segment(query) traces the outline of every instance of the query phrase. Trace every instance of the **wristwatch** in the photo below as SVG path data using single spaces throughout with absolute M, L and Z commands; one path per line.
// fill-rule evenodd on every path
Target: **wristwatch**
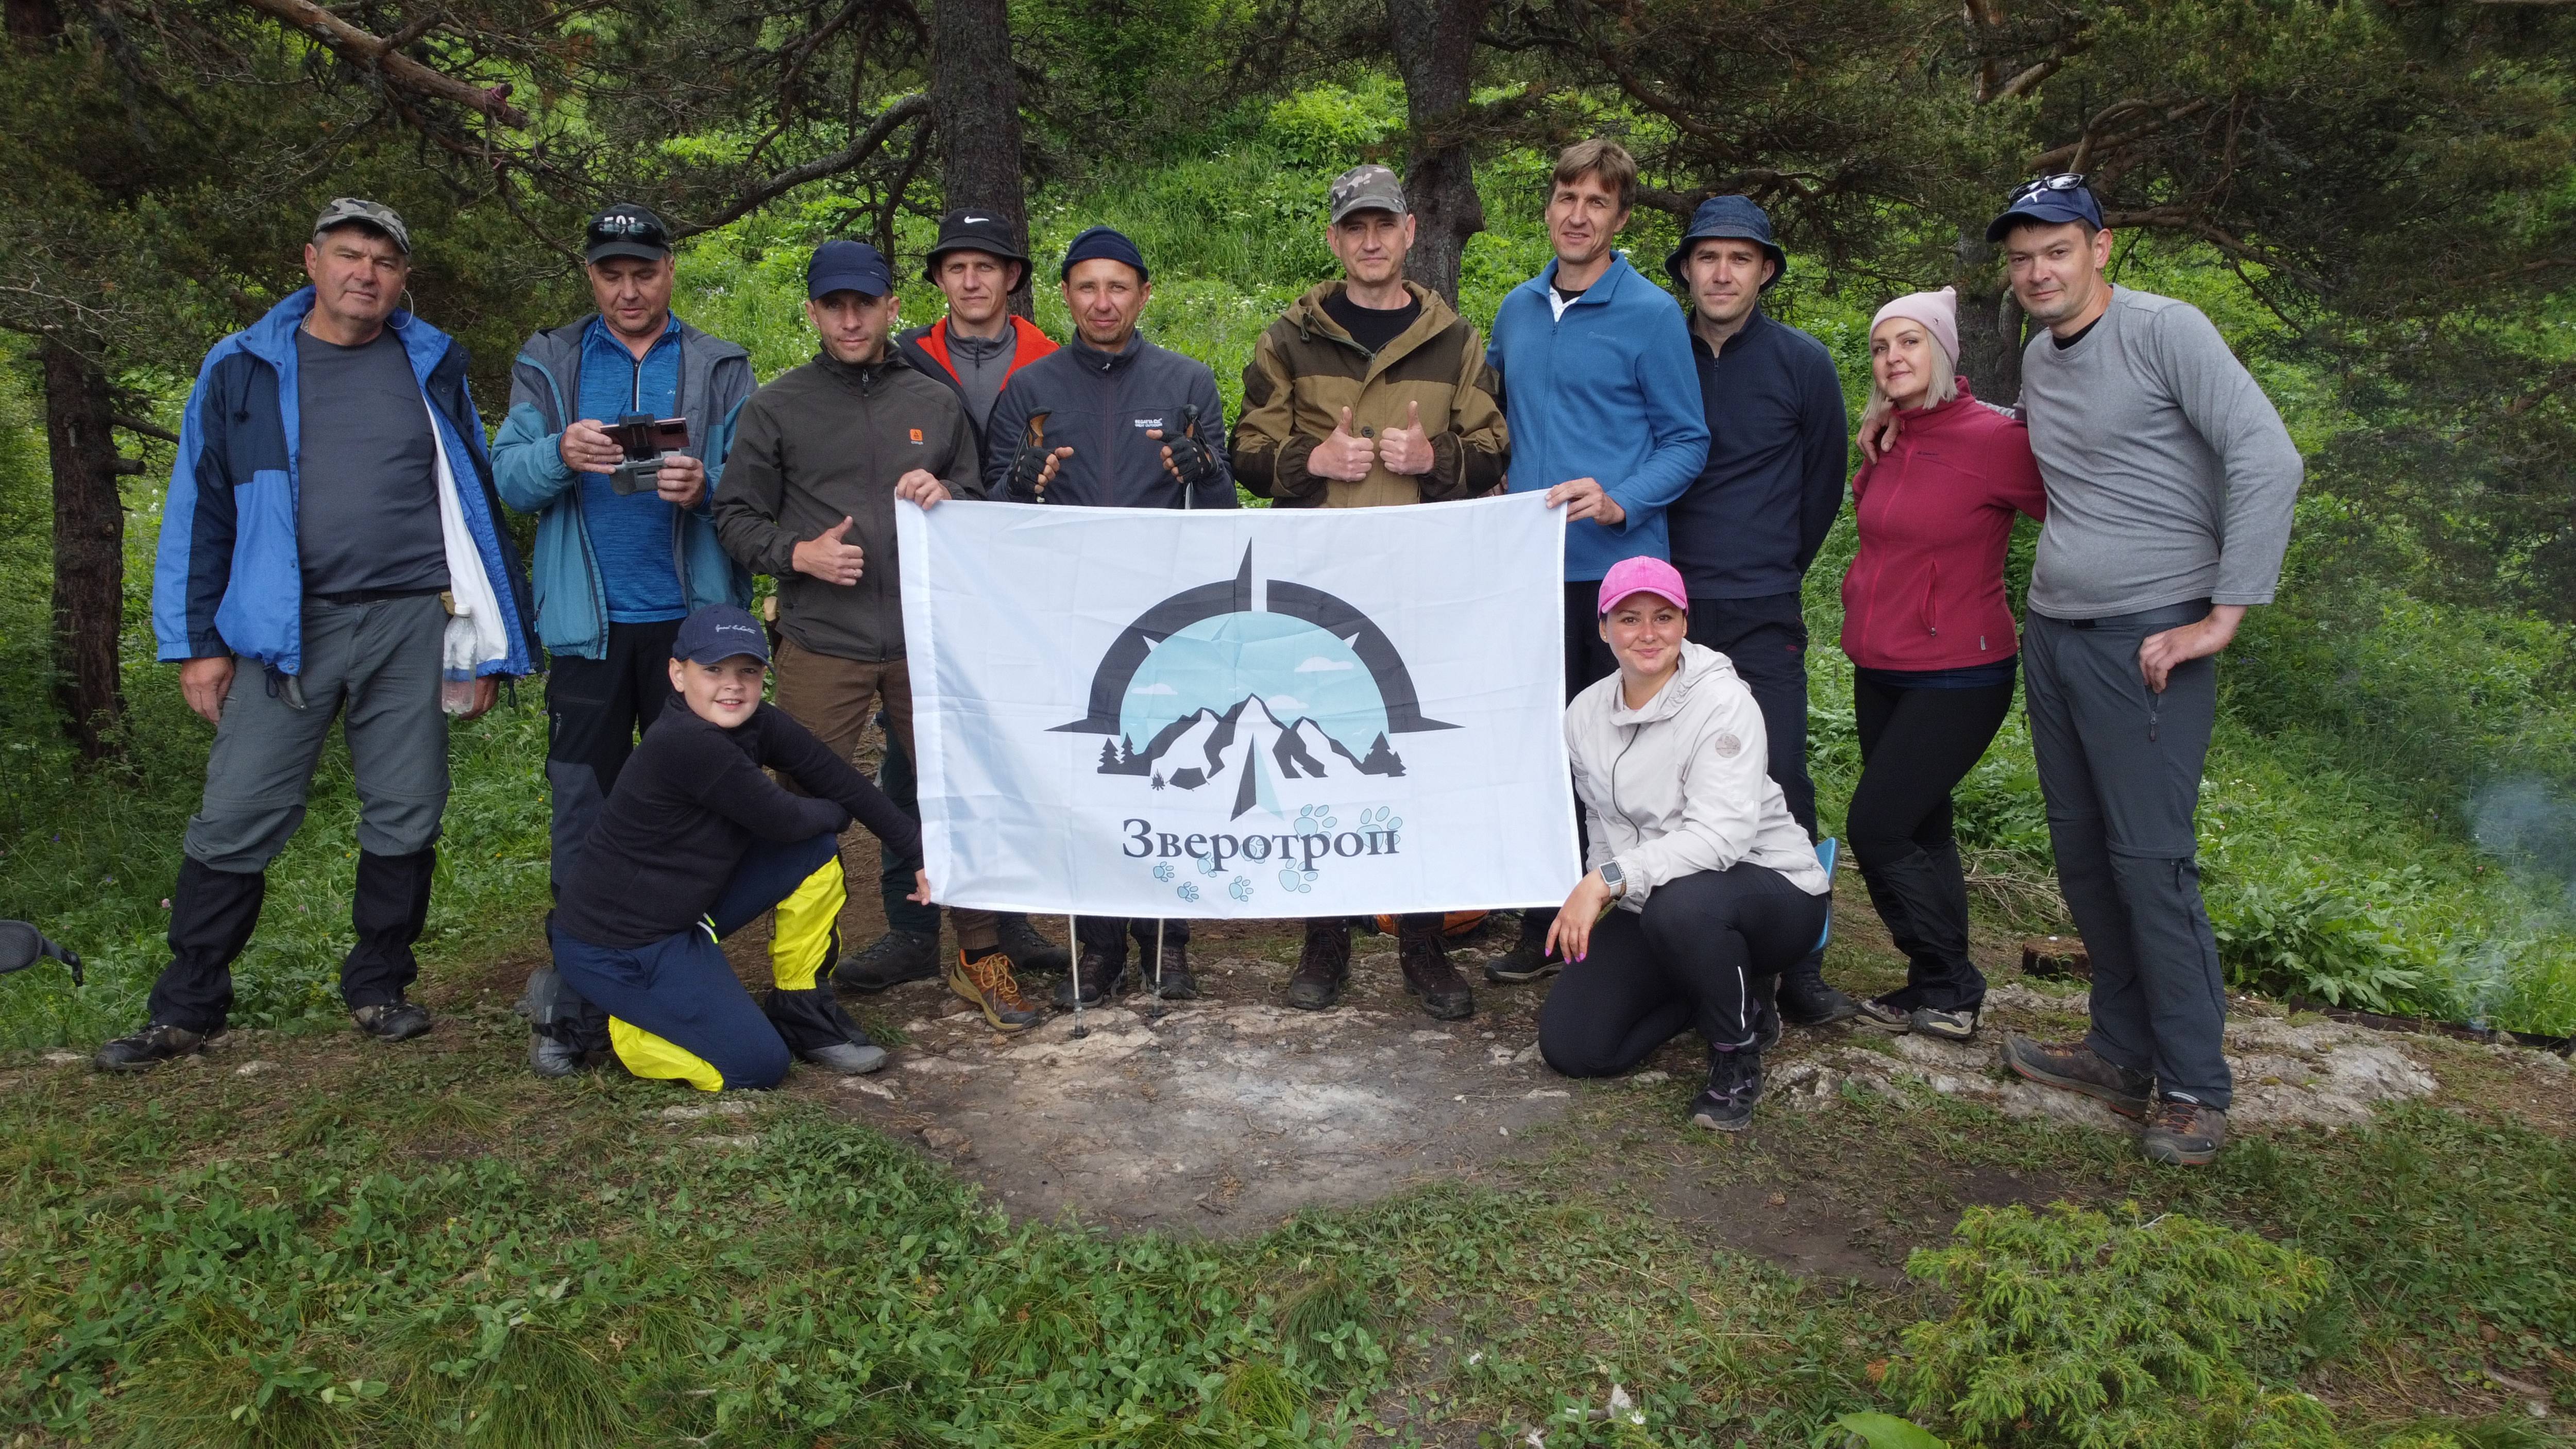
M 1598 873 L 1605 884 L 1611 888 L 1614 899 L 1623 897 L 1625 893 L 1624 873 L 1617 862 L 1615 860 L 1606 862 L 1598 868 Z

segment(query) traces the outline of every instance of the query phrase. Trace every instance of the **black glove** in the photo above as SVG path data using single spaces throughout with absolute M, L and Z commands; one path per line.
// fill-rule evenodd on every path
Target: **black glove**
M 1018 446 L 1009 468 L 1007 479 L 1010 496 L 1018 498 L 1037 498 L 1039 481 L 1053 450 L 1044 442 L 1043 433 L 1047 413 L 1041 411 L 1030 418 L 1026 434 Z
M 1170 452 L 1170 465 L 1185 487 L 1194 488 L 1216 476 L 1219 470 L 1218 460 L 1212 448 L 1196 436 L 1200 412 L 1195 403 L 1182 407 L 1183 427 L 1179 435 L 1167 435 L 1163 444 Z

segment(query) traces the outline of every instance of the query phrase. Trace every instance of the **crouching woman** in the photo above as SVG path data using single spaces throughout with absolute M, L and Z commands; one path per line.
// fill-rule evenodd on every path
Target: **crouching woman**
M 1687 591 L 1677 571 L 1661 560 L 1634 557 L 1612 567 L 1598 594 L 1599 631 L 1617 658 L 1619 672 L 1579 693 L 1566 712 L 1565 731 L 1589 842 L 1588 871 L 1563 904 L 1547 946 L 1568 964 L 1542 1007 L 1538 1045 L 1551 1068 L 1571 1077 L 1624 1073 L 1684 1029 L 1697 1028 L 1709 1050 L 1708 1084 L 1693 1106 L 1693 1121 L 1721 1131 L 1745 1128 L 1761 1092 L 1760 1051 L 1779 1035 L 1769 980 L 1813 948 L 1825 926 L 1830 882 L 1768 771 L 1763 720 L 1751 694 L 1724 655 L 1687 641 Z
M 747 610 L 718 604 L 689 615 L 677 633 L 668 675 L 681 707 L 664 709 L 622 770 L 567 878 L 549 927 L 556 968 L 579 995 L 609 1013 L 609 1046 L 634 1076 L 684 1081 L 702 1090 L 773 1087 L 787 1074 L 792 1055 L 843 1074 L 875 1070 L 886 1059 L 834 1001 L 828 974 L 838 947 L 834 926 L 846 898 L 836 838 L 854 817 L 880 839 L 889 858 L 909 857 L 919 840 L 913 820 L 790 717 L 761 700 L 770 650 L 764 632 Z M 717 945 L 721 938 L 778 907 L 781 942 L 801 949 L 772 952 L 776 987 L 757 1005 Z M 772 767 L 811 795 L 793 795 L 763 772 Z M 928 902 L 927 879 L 917 872 L 914 901 Z

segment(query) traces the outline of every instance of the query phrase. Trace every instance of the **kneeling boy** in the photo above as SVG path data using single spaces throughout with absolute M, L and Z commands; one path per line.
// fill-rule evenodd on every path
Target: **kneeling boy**
M 839 1008 L 825 978 L 838 953 L 836 922 L 846 897 L 836 837 L 854 817 L 874 833 L 890 856 L 909 856 L 919 845 L 915 822 L 798 723 L 760 698 L 770 653 L 764 631 L 746 610 L 718 604 L 689 615 L 676 636 L 668 678 L 685 709 L 664 709 L 623 770 L 565 884 L 549 929 L 556 967 L 580 995 L 609 1013 L 610 1048 L 633 1075 L 682 1080 L 702 1090 L 774 1087 L 786 1074 L 791 1054 L 844 1074 L 874 1071 L 886 1057 Z M 780 939 L 772 951 L 776 987 L 756 1006 L 716 943 L 776 906 Z M 762 772 L 773 767 L 812 794 L 794 795 Z M 928 901 L 927 878 L 917 874 L 915 901 Z

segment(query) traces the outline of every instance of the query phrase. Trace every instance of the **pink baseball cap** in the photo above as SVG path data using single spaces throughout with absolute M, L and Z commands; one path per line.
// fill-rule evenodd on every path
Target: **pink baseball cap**
M 1605 617 L 1620 602 L 1632 594 L 1640 592 L 1653 593 L 1687 613 L 1689 605 L 1685 584 L 1675 568 L 1666 561 L 1648 556 L 1638 556 L 1622 560 L 1612 566 L 1602 581 L 1598 596 L 1598 613 Z

